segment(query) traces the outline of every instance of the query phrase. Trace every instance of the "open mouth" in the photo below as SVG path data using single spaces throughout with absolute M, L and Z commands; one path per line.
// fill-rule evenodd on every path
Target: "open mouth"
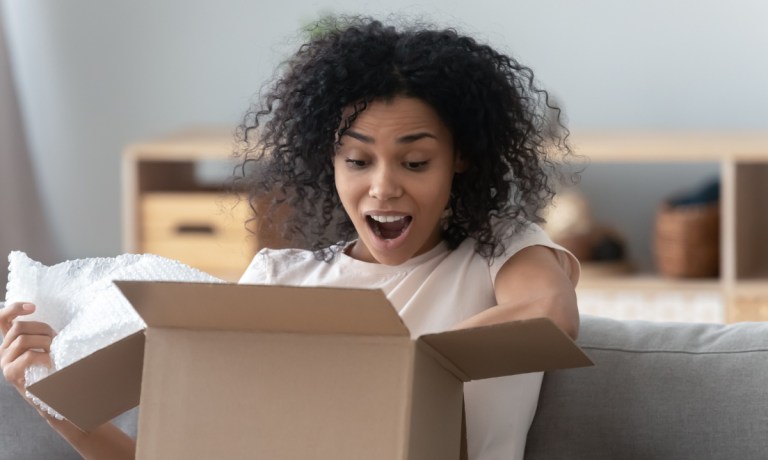
M 367 215 L 366 220 L 373 233 L 380 238 L 385 240 L 396 239 L 404 233 L 412 221 L 412 216 L 389 216 Z

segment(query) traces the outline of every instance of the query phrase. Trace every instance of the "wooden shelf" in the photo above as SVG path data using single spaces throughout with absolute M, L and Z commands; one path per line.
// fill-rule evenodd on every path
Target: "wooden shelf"
M 201 126 L 174 132 L 167 136 L 144 142 L 140 142 L 129 145 L 124 152 L 124 160 L 131 161 L 138 157 L 144 160 L 186 161 L 208 159 L 227 159 L 232 158 L 234 150 L 234 132 L 233 128 Z
M 593 163 L 611 163 L 630 168 L 631 164 L 712 163 L 719 167 L 721 184 L 720 225 L 720 274 L 719 278 L 696 280 L 673 280 L 650 274 L 619 274 L 585 269 L 578 291 L 596 293 L 643 292 L 651 298 L 657 293 L 661 295 L 678 292 L 693 296 L 700 293 L 722 297 L 728 311 L 724 317 L 731 321 L 768 320 L 768 270 L 768 158 L 768 132 L 574 132 L 571 138 L 573 150 Z M 141 251 L 143 221 L 139 211 L 142 198 L 152 192 L 196 193 L 205 188 L 195 175 L 195 165 L 205 161 L 232 161 L 234 140 L 232 128 L 203 127 L 181 131 L 164 138 L 130 145 L 125 150 L 123 158 L 123 199 L 124 247 L 127 252 Z M 244 267 L 230 267 L 226 277 L 232 280 Z M 244 250 L 254 252 L 260 247 L 256 242 Z
M 131 144 L 124 150 L 122 167 L 123 211 L 123 244 L 125 252 L 149 252 L 175 259 L 228 281 L 236 281 L 243 272 L 259 247 L 259 239 L 247 231 L 245 222 L 251 214 L 246 200 L 238 202 L 226 188 L 224 182 L 217 184 L 203 183 L 195 172 L 202 162 L 218 162 L 236 164 L 233 154 L 233 132 L 232 128 L 202 127 L 184 130 L 156 140 Z
M 670 279 L 650 274 L 635 275 L 631 275 L 603 277 L 592 277 L 588 276 L 580 278 L 578 290 L 641 291 L 722 291 L 724 288 L 722 279 Z
M 587 157 L 593 162 L 638 162 L 647 163 L 692 162 L 696 163 L 728 160 L 768 162 L 768 133 L 758 132 L 641 132 L 635 131 L 601 132 L 574 132 L 570 141 L 576 153 Z
M 723 318 L 728 321 L 768 321 L 768 211 L 768 132 L 628 132 L 575 132 L 571 140 L 574 151 L 591 163 L 626 164 L 628 168 L 633 164 L 713 163 L 720 166 L 720 275 L 717 279 L 683 280 L 665 279 L 655 275 L 641 274 L 599 274 L 590 277 L 590 270 L 586 270 L 577 290 L 592 293 L 642 292 L 651 296 L 655 293 L 673 292 L 690 293 L 720 293 L 726 309 Z
M 768 278 L 761 278 L 763 279 L 741 280 L 735 282 L 727 288 L 735 295 L 750 296 L 756 296 L 768 298 Z

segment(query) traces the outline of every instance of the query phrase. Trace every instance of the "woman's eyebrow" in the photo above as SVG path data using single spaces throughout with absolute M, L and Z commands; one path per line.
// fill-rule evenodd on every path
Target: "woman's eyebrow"
M 351 129 L 347 129 L 344 133 L 344 136 L 348 136 L 367 144 L 371 144 L 375 143 L 375 141 L 372 137 L 364 135 L 355 131 Z
M 421 139 L 426 138 L 431 138 L 436 139 L 436 136 L 428 132 L 416 132 L 418 133 L 409 134 L 398 138 L 396 141 L 399 144 L 405 144 L 415 142 Z M 367 144 L 375 144 L 375 138 L 362 134 L 351 129 L 348 129 L 344 134 L 360 141 Z
M 434 135 L 428 132 L 416 132 L 418 133 L 409 134 L 401 137 L 397 139 L 397 143 L 401 144 L 410 143 L 417 141 L 424 138 L 428 138 L 437 139 Z

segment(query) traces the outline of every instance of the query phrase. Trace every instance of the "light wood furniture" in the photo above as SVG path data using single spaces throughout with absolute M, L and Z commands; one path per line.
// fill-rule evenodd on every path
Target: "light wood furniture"
M 768 320 L 768 166 L 768 133 L 672 133 L 603 132 L 599 133 L 575 133 L 571 140 L 576 152 L 589 158 L 592 163 L 613 163 L 630 165 L 634 163 L 691 163 L 718 162 L 721 174 L 721 264 L 719 277 L 710 279 L 676 280 L 648 274 L 606 275 L 585 273 L 579 285 L 580 293 L 615 295 L 626 292 L 662 300 L 671 295 L 702 297 L 706 303 L 713 297 L 721 299 L 725 309 L 721 318 L 727 321 Z M 258 239 L 247 232 L 241 222 L 248 216 L 247 209 L 229 214 L 215 211 L 228 208 L 216 205 L 218 195 L 210 185 L 201 185 L 195 174 L 196 165 L 207 160 L 229 162 L 233 148 L 232 129 L 203 128 L 189 130 L 155 141 L 134 144 L 126 148 L 123 160 L 123 185 L 124 249 L 128 252 L 155 252 L 188 261 L 193 265 L 230 280 L 236 280 L 260 245 Z M 171 235 L 175 231 L 176 236 L 157 246 L 157 235 Z M 206 232 L 207 226 L 223 229 L 210 232 L 222 237 L 214 241 Z M 201 221 L 192 218 L 199 211 Z M 185 218 L 175 217 L 179 213 L 187 213 Z M 176 226 L 167 227 L 170 218 Z
M 152 253 L 178 260 L 228 281 L 236 281 L 261 246 L 258 238 L 246 229 L 246 221 L 252 214 L 246 200 L 227 190 L 226 179 L 211 182 L 200 175 L 202 165 L 218 165 L 222 169 L 232 171 L 238 162 L 232 156 L 234 142 L 233 129 L 208 127 L 185 130 L 160 139 L 129 145 L 124 151 L 122 169 L 123 191 L 123 243 L 125 252 Z
M 580 291 L 624 292 L 639 292 L 651 296 L 674 292 L 684 294 L 694 292 L 721 295 L 725 308 L 723 319 L 729 322 L 757 320 L 768 321 L 768 133 L 705 133 L 613 132 L 609 133 L 576 133 L 571 140 L 576 152 L 589 158 L 592 163 L 692 163 L 715 162 L 719 164 L 721 184 L 720 219 L 720 274 L 717 278 L 688 280 L 665 279 L 659 276 L 584 276 L 579 285 Z

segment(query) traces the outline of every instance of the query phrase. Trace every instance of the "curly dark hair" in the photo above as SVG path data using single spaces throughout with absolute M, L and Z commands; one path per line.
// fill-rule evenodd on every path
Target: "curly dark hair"
M 281 222 L 282 236 L 322 255 L 326 260 L 334 256 L 327 248 L 337 242 L 353 240 L 356 231 L 343 209 L 335 187 L 332 162 L 338 140 L 370 102 L 402 96 L 417 98 L 432 106 L 453 135 L 455 149 L 468 168 L 454 177 L 449 204 L 450 212 L 443 225 L 443 238 L 452 250 L 468 237 L 475 238 L 477 252 L 491 259 L 504 251 L 503 236 L 508 230 L 517 231 L 530 222 L 542 222 L 541 212 L 555 194 L 553 179 L 566 177 L 557 168 L 571 152 L 567 142 L 568 132 L 562 123 L 560 109 L 551 101 L 547 92 L 537 87 L 532 70 L 514 59 L 451 29 L 438 29 L 415 26 L 399 28 L 368 18 L 327 18 L 314 31 L 323 30 L 307 42 L 287 62 L 258 105 L 251 107 L 237 133 L 238 151 L 243 157 L 239 181 L 247 186 L 254 214 L 275 224 L 281 207 L 288 204 L 288 217 Z M 341 118 L 345 108 L 353 108 L 345 119 Z

